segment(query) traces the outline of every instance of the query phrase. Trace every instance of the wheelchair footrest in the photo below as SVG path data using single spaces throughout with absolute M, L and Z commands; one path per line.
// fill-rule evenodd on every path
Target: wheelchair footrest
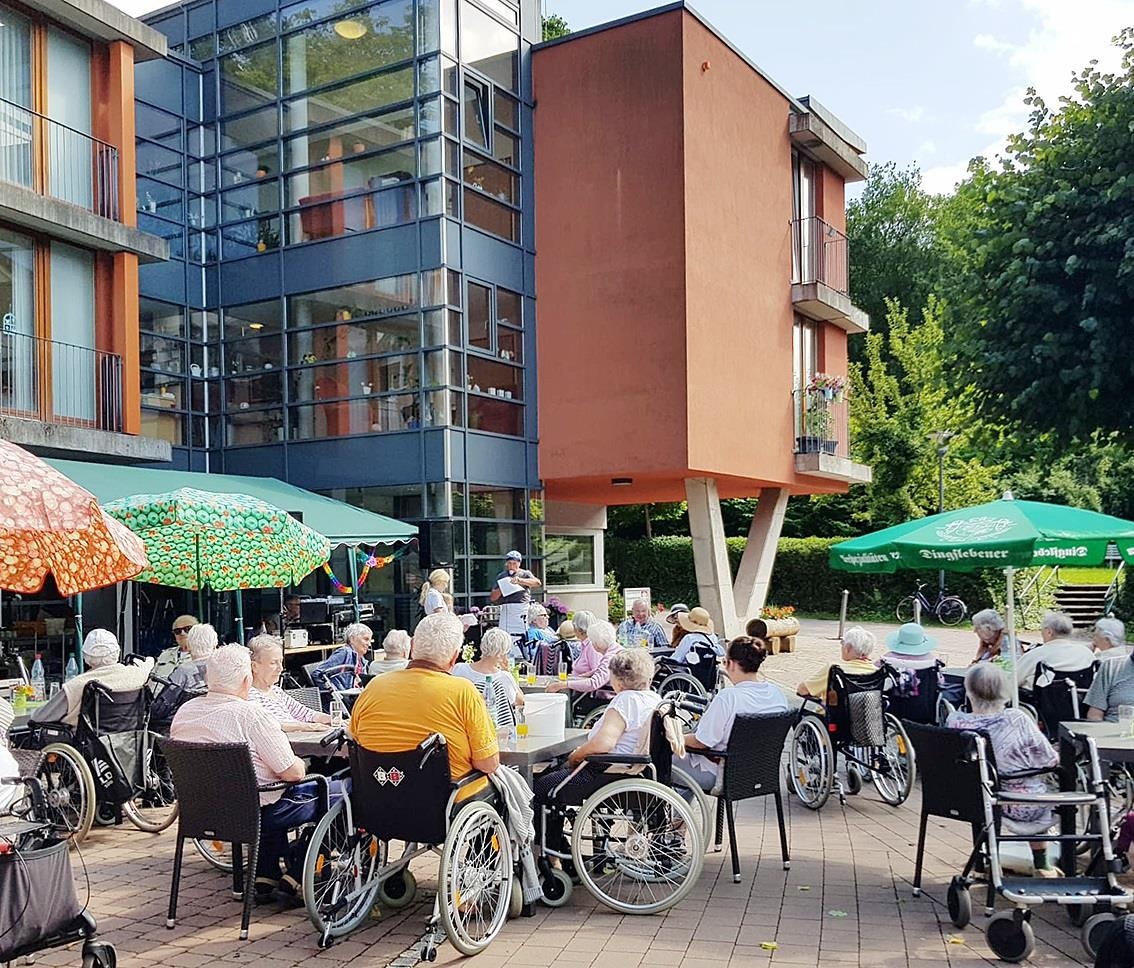
M 1048 878 L 1034 877 L 1006 877 L 1001 881 L 1000 892 L 1005 895 L 1013 895 L 1023 899 L 1033 899 L 1032 903 L 1046 901 L 1058 903 L 1061 898 L 1067 903 L 1086 904 L 1126 902 L 1134 902 L 1134 897 L 1118 888 L 1116 893 L 1110 886 L 1106 877 L 1075 877 Z

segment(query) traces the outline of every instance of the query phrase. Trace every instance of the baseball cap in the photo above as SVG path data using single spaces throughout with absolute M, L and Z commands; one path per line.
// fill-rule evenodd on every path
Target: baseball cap
M 507 552 L 504 560 L 509 560 L 522 561 L 523 557 L 519 551 L 515 550 L 511 550 Z

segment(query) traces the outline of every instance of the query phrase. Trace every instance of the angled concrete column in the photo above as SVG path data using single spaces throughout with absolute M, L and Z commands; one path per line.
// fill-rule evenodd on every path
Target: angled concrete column
M 763 488 L 760 493 L 756 511 L 751 524 L 745 549 L 739 565 L 734 590 L 734 597 L 738 615 L 738 624 L 742 624 L 748 618 L 756 616 L 765 603 L 770 582 L 789 495 L 786 488 Z
M 740 631 L 734 599 L 732 579 L 720 507 L 719 495 L 714 478 L 688 478 L 685 482 L 699 601 L 711 614 L 719 634 L 731 638 Z

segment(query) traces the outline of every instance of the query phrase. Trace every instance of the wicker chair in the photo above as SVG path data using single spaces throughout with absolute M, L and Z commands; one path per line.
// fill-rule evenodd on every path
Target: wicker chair
M 727 816 L 734 883 L 740 882 L 740 867 L 733 804 L 742 800 L 770 795 L 774 797 L 777 813 L 783 868 L 791 869 L 781 790 L 781 761 L 787 736 L 798 720 L 798 712 L 793 712 L 769 715 L 739 715 L 735 718 L 726 749 L 723 753 L 714 752 L 714 756 L 722 757 L 724 761 L 723 781 L 717 804 L 715 847 L 719 850 L 722 844 L 724 820 Z
M 245 743 L 189 743 L 163 739 L 160 745 L 171 770 L 179 797 L 180 808 L 167 922 L 167 928 L 174 928 L 185 838 L 215 840 L 232 844 L 234 897 L 244 900 L 239 940 L 247 940 L 254 895 L 250 885 L 255 876 L 260 844 L 260 792 L 295 785 L 286 781 L 258 786 L 249 748 Z M 321 780 L 322 813 L 327 809 L 328 788 L 324 777 L 308 776 L 299 781 Z M 243 875 L 242 848 L 245 844 L 249 847 L 248 878 Z
M 317 687 L 310 686 L 294 688 L 284 690 L 286 694 L 290 696 L 305 706 L 317 712 L 324 712 L 320 691 Z

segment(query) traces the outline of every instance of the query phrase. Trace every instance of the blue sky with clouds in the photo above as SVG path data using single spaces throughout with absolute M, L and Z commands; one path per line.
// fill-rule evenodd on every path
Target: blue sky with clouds
M 1070 76 L 1095 58 L 1112 70 L 1119 61 L 1109 40 L 1124 26 L 1134 26 L 1134 0 L 859 0 L 691 0 L 694 7 L 747 56 L 792 94 L 812 94 L 867 140 L 869 160 L 919 165 L 927 189 L 948 192 L 974 154 L 994 154 L 1010 133 L 1023 129 L 1027 114 L 1021 98 L 1031 84 L 1051 103 L 1070 90 Z M 547 12 L 562 15 L 574 30 L 596 25 L 660 5 L 646 0 L 543 0 Z M 112 0 L 134 15 L 166 4 L 169 0 Z

